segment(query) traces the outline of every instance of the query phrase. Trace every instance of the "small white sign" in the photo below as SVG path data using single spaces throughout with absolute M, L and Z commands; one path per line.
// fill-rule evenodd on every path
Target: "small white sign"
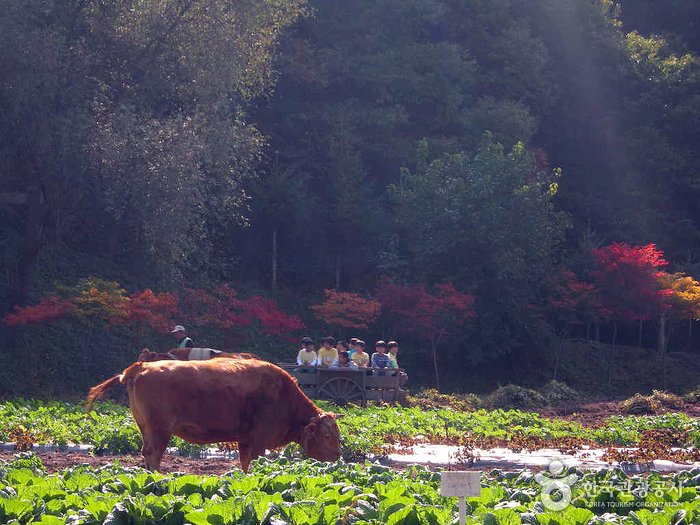
M 441 474 L 441 495 L 444 497 L 480 497 L 480 483 L 481 473 L 477 471 L 443 471 Z

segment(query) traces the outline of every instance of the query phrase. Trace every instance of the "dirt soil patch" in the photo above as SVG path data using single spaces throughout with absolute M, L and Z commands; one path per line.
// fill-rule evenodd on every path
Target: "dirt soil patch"
M 124 466 L 135 466 L 144 467 L 144 461 L 141 455 L 115 455 L 93 456 L 85 453 L 63 452 L 40 452 L 36 454 L 40 459 L 49 474 L 59 472 L 76 465 L 87 464 L 95 468 L 110 464 L 117 461 Z M 240 465 L 237 459 L 232 459 L 216 457 L 204 459 L 164 455 L 161 465 L 161 473 L 182 472 L 200 475 L 221 475 Z M 0 459 L 7 462 L 11 462 L 16 452 L 8 451 L 0 451 Z

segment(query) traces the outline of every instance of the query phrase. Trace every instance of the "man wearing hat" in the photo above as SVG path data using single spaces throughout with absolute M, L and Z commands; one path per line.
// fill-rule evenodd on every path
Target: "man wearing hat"
M 185 328 L 181 325 L 176 325 L 171 332 L 177 341 L 177 348 L 193 348 L 194 346 L 192 339 L 186 336 Z

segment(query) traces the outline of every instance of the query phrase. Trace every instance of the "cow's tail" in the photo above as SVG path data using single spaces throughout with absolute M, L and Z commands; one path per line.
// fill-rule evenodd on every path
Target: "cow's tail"
M 88 394 L 86 408 L 89 413 L 93 406 L 95 401 L 99 398 L 108 390 L 120 383 L 124 383 L 131 378 L 142 369 L 142 362 L 137 362 L 129 367 L 121 374 L 115 376 L 91 388 Z
M 120 383 L 122 375 L 121 374 L 113 377 L 91 388 L 88 394 L 87 399 L 87 403 L 86 408 L 89 413 L 92 409 L 94 402 L 100 397 L 108 390 L 113 387 L 117 384 Z

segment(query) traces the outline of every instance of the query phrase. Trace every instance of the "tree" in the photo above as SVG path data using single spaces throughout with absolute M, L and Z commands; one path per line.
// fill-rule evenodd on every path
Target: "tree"
M 592 250 L 596 269 L 593 273 L 596 284 L 601 291 L 604 305 L 609 312 L 614 325 L 613 346 L 609 370 L 608 385 L 609 389 L 612 381 L 612 364 L 614 357 L 618 323 L 626 321 L 644 321 L 652 318 L 668 308 L 667 297 L 671 294 L 670 290 L 662 288 L 658 280 L 661 273 L 659 268 L 668 264 L 663 258 L 663 253 L 652 244 L 644 246 L 631 246 L 625 243 L 613 243 L 602 248 Z
M 42 298 L 37 306 L 16 307 L 14 312 L 5 316 L 2 321 L 9 326 L 17 326 L 51 322 L 64 318 L 87 323 L 106 330 L 115 325 L 127 327 L 137 337 L 142 338 L 146 330 L 150 329 L 162 334 L 168 333 L 176 320 L 194 328 L 218 331 L 220 341 L 228 348 L 233 348 L 242 339 L 256 346 L 261 344 L 261 336 L 288 341 L 296 339 L 297 332 L 305 327 L 299 317 L 285 313 L 273 300 L 258 296 L 239 298 L 235 291 L 224 285 L 212 290 L 194 289 L 185 289 L 181 297 L 168 293 L 155 293 L 148 289 L 129 295 L 116 283 L 90 277 L 71 288 L 62 287 L 62 292 L 66 297 L 62 299 L 56 297 Z
M 396 285 L 385 279 L 380 282 L 378 296 L 382 310 L 382 314 L 394 320 L 395 330 L 400 333 L 414 334 L 430 343 L 429 355 L 432 359 L 434 369 L 436 388 L 440 389 L 440 379 L 438 363 L 438 350 L 442 342 L 451 335 L 452 330 L 465 324 L 467 319 L 477 316 L 473 309 L 474 297 L 460 292 L 451 284 L 443 284 L 437 285 L 433 294 L 429 293 L 423 286 L 411 287 Z
M 665 297 L 668 306 L 660 311 L 657 316 L 658 336 L 657 352 L 663 363 L 663 388 L 666 389 L 667 377 L 666 373 L 667 367 L 667 350 L 673 322 L 688 321 L 690 330 L 692 320 L 700 319 L 700 283 L 691 277 L 679 272 L 672 274 L 660 272 L 658 276 L 659 284 L 661 288 L 670 292 Z
M 317 318 L 330 325 L 335 325 L 339 327 L 341 338 L 345 328 L 357 330 L 368 330 L 374 323 L 381 310 L 380 302 L 364 298 L 360 294 L 345 292 L 338 292 L 327 288 L 324 292 L 326 299 L 321 305 L 310 306 Z
M 557 380 L 557 374 L 564 343 L 569 334 L 571 327 L 575 325 L 587 325 L 607 317 L 608 313 L 603 306 L 600 291 L 595 284 L 579 280 L 572 271 L 564 270 L 545 280 L 543 288 L 543 302 L 536 306 L 536 310 L 546 319 L 557 335 L 558 345 L 555 356 L 553 379 Z
M 25 195 L 25 202 L 5 225 L 22 234 L 13 265 L 10 304 L 23 304 L 31 287 L 33 264 L 46 246 L 61 243 L 120 260 L 141 284 L 183 282 L 182 273 L 203 274 L 212 268 L 198 263 L 207 258 L 186 256 L 211 251 L 216 236 L 248 211 L 242 181 L 252 176 L 265 140 L 245 119 L 244 108 L 255 97 L 268 93 L 277 78 L 270 62 L 281 30 L 305 13 L 304 0 L 193 1 L 189 2 L 115 0 L 111 2 L 59 0 L 49 6 L 33 0 L 21 6 L 2 0 L 0 76 L 0 141 L 3 182 L 1 190 Z M 70 235 L 79 228 L 84 236 Z
M 478 298 L 480 309 L 490 314 L 478 317 L 474 337 L 482 355 L 473 355 L 475 361 L 513 354 L 522 342 L 523 351 L 536 345 L 527 343 L 532 312 L 528 306 L 536 301 L 537 287 L 555 268 L 555 263 L 569 220 L 567 215 L 555 209 L 554 202 L 560 171 L 537 166 L 535 157 L 519 143 L 508 153 L 486 133 L 478 150 L 445 156 L 432 162 L 426 161 L 427 141 L 419 144 L 419 157 L 423 159 L 415 170 L 403 169 L 401 182 L 390 187 L 388 193 L 393 205 L 398 242 L 395 260 L 405 263 L 410 272 L 401 267 L 389 268 L 388 272 L 401 272 L 404 280 L 434 283 L 450 280 L 461 289 L 468 290 Z

